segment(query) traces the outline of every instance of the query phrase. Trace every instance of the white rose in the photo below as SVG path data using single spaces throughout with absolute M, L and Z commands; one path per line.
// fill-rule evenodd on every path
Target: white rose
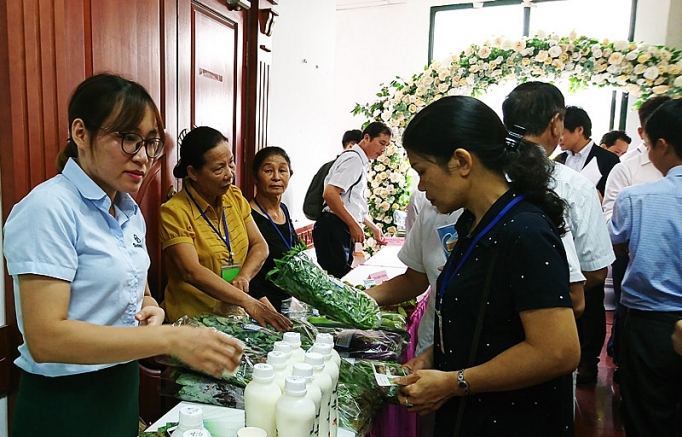
M 433 77 L 429 75 L 426 75 L 423 80 L 423 82 L 426 86 L 430 86 L 433 82 Z
M 653 56 L 659 56 L 660 50 L 655 46 L 649 46 L 647 50 L 649 54 L 650 54 Z
M 616 82 L 621 86 L 625 86 L 627 84 L 628 76 L 626 75 L 621 75 L 616 78 Z
M 467 57 L 471 56 L 474 52 L 474 50 L 472 46 L 468 46 L 464 51 L 464 56 Z
M 606 71 L 607 71 L 610 73 L 615 75 L 615 74 L 619 73 L 620 69 L 619 66 L 615 65 L 609 65 Z
M 520 40 L 513 43 L 513 48 L 516 52 L 520 52 L 526 48 L 526 44 L 525 40 Z
M 652 80 L 656 79 L 659 75 L 659 71 L 658 67 L 653 66 L 646 69 L 643 74 L 644 78 L 651 80 Z
M 427 93 L 427 89 L 426 86 L 422 85 L 419 85 L 416 90 L 415 93 L 416 96 L 420 96 L 425 94 Z
M 442 83 L 438 86 L 438 90 L 440 93 L 444 93 L 449 89 L 449 85 L 446 83 Z
M 541 50 L 535 57 L 535 61 L 540 62 L 544 62 L 548 57 L 549 56 L 547 51 L 543 50 Z
M 475 81 L 475 77 L 473 76 L 468 76 L 466 79 L 466 83 L 470 85 L 474 85 Z
M 442 81 L 446 80 L 446 79 L 449 75 L 449 70 L 445 68 L 438 70 L 438 78 Z
M 546 36 L 546 32 L 542 30 L 538 30 L 536 33 L 536 36 L 540 39 L 545 39 L 547 35 Z
M 670 90 L 670 86 L 666 85 L 657 85 L 659 86 L 655 86 L 652 88 L 652 92 L 659 95 L 664 94 Z
M 441 66 L 441 62 L 437 60 L 436 60 L 432 62 L 431 66 L 433 70 L 438 70 Z
M 671 61 L 672 55 L 668 50 L 662 49 L 661 49 L 659 53 L 659 57 L 663 60 L 667 62 Z
M 417 108 L 415 104 L 410 104 L 410 106 L 408 108 L 409 112 L 413 114 L 417 112 Z
M 673 85 L 676 87 L 682 87 L 682 76 L 679 76 L 674 80 Z
M 636 51 L 630 51 L 625 55 L 625 59 L 629 61 L 632 61 L 638 58 L 638 52 Z
M 609 58 L 613 52 L 614 51 L 610 48 L 607 48 L 603 50 L 603 52 L 602 56 L 605 58 Z
M 553 58 L 556 58 L 560 56 L 562 52 L 562 50 L 559 46 L 555 45 L 556 46 L 550 47 L 550 49 L 548 51 L 549 56 Z
M 614 52 L 609 56 L 608 61 L 608 63 L 612 65 L 617 65 L 619 64 L 623 61 L 624 57 L 622 53 L 618 52 Z
M 410 95 L 406 95 L 402 98 L 402 102 L 407 105 L 411 103 L 410 100 Z
M 631 94 L 635 95 L 639 95 L 640 91 L 640 87 L 639 85 L 630 83 L 625 86 L 626 91 Z
M 574 30 L 572 30 L 569 34 L 568 38 L 569 38 L 570 41 L 573 41 L 577 39 L 578 37 L 577 32 Z
M 373 113 L 373 117 L 377 117 L 381 114 L 381 110 L 380 109 L 376 109 Z
M 601 48 L 597 48 L 592 50 L 592 55 L 596 58 L 598 58 L 602 56 L 602 52 Z
M 633 70 L 634 74 L 640 75 L 640 74 L 644 73 L 647 68 L 646 65 L 642 64 L 637 64 Z M 657 72 L 659 71 L 656 68 Z M 656 67 L 651 67 L 654 68 Z
M 414 104 L 419 108 L 420 108 L 426 105 L 425 104 L 424 100 L 419 98 L 419 99 L 416 100 Z
M 559 70 L 563 70 L 564 68 L 564 64 L 561 60 L 557 59 L 552 60 L 552 64 L 555 68 Z
M 666 80 L 666 77 L 664 76 L 660 76 L 652 83 L 655 85 L 659 85 L 663 84 Z
M 385 122 L 386 122 L 391 119 L 391 114 L 393 114 L 389 111 L 383 111 L 381 115 L 381 119 Z
M 502 42 L 501 47 L 504 50 L 509 50 L 513 48 L 513 43 L 511 40 L 507 39 L 506 39 Z
M 569 71 L 573 71 L 575 68 L 575 63 L 571 62 L 570 62 L 565 65 L 564 70 Z
M 391 127 L 397 127 L 399 125 L 400 121 L 396 119 L 393 118 L 389 120 L 389 123 Z
M 469 72 L 473 74 L 477 73 L 479 70 L 479 66 L 477 65 L 473 65 L 469 67 Z

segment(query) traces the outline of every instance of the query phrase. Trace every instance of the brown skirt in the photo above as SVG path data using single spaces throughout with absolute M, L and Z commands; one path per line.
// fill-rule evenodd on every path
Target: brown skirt
M 133 437 L 138 436 L 139 407 L 138 403 L 139 381 L 139 368 L 136 360 L 97 371 L 61 377 L 48 377 L 22 372 L 10 436 L 15 437 L 74 436 L 88 436 Z

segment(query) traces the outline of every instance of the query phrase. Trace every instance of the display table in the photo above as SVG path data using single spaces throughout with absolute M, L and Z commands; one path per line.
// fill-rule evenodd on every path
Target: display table
M 212 437 L 236 437 L 237 430 L 245 426 L 244 410 L 242 410 L 212 405 L 182 401 L 165 414 L 147 429 L 148 432 L 155 431 L 164 426 L 170 422 L 178 422 L 179 418 L 179 409 L 185 406 L 197 406 L 202 408 L 205 428 L 211 433 Z M 355 437 L 356 433 L 343 429 L 338 429 L 338 437 Z

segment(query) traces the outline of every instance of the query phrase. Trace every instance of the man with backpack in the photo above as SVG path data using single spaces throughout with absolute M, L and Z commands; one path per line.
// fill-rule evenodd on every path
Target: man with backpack
M 373 222 L 368 213 L 368 206 L 365 191 L 367 184 L 366 176 L 370 161 L 379 157 L 390 143 L 392 130 L 380 122 L 373 122 L 364 129 L 362 140 L 340 155 L 334 162 L 324 180 L 324 189 L 322 195 L 324 202 L 323 209 L 314 226 L 313 233 L 317 263 L 331 275 L 341 278 L 351 270 L 352 265 L 354 244 L 364 242 L 363 223 L 372 230 L 375 240 L 380 244 L 385 244 L 383 233 Z

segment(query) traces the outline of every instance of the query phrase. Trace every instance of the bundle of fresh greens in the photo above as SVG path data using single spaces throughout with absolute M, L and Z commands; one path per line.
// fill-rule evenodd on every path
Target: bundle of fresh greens
M 337 321 L 362 329 L 378 328 L 381 324 L 381 316 L 379 307 L 373 299 L 363 292 L 352 287 L 329 275 L 304 253 L 306 245 L 299 245 L 288 252 L 280 259 L 275 260 L 276 267 L 267 274 L 267 279 L 301 301 L 313 306 L 321 313 L 326 315 Z
M 321 332 L 330 333 L 334 338 L 334 347 L 342 357 L 375 360 L 400 362 L 409 337 L 406 331 L 403 335 L 397 332 L 381 330 L 364 330 L 341 328 L 332 328 L 321 326 L 317 328 Z
M 181 400 L 241 409 L 244 409 L 244 387 L 243 387 L 190 371 L 179 368 L 170 368 L 162 375 L 160 391 L 162 395 L 174 397 Z
M 363 435 L 371 430 L 373 418 L 384 403 L 398 404 L 397 395 L 399 387 L 392 381 L 395 376 L 405 376 L 408 372 L 395 362 L 389 362 L 372 360 L 343 358 L 341 362 L 338 389 L 339 417 L 340 426 L 355 430 L 358 435 Z

